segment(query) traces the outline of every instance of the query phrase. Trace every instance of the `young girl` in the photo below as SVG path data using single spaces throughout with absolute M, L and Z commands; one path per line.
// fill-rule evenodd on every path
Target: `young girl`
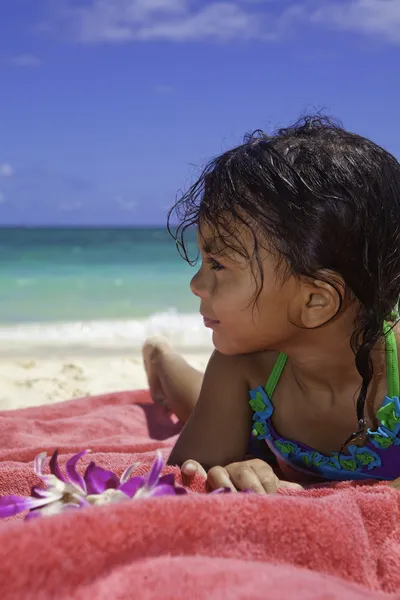
M 190 284 L 192 292 L 198 297 L 205 326 L 212 329 L 215 349 L 203 376 L 194 370 L 163 341 L 151 340 L 144 346 L 144 359 L 154 400 L 162 398 L 186 423 L 168 462 L 180 466 L 186 475 L 207 471 L 209 486 L 270 492 L 305 481 L 361 479 L 394 480 L 400 475 L 400 410 L 395 312 L 400 294 L 400 165 L 394 157 L 377 145 L 320 117 L 310 117 L 272 136 L 259 132 L 245 140 L 244 144 L 221 155 L 209 164 L 198 181 L 173 207 L 181 222 L 177 229 L 170 228 L 186 258 L 185 231 L 196 225 L 202 265 Z M 275 455 L 280 469 L 273 465 Z

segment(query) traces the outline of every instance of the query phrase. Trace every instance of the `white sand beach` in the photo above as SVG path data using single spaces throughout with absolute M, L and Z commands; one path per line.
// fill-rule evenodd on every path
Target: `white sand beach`
M 41 323 L 27 323 L 7 325 L 0 325 L 0 410 L 5 410 L 52 403 L 85 396 L 125 390 L 142 389 L 148 386 L 142 362 L 141 349 L 146 338 L 156 335 L 162 335 L 168 339 L 173 347 L 179 352 L 196 368 L 204 370 L 212 351 L 211 332 L 205 329 L 200 315 L 181 315 L 170 312 L 152 316 L 144 320 Z
M 6 349 L 0 347 L 0 410 L 5 410 L 58 402 L 74 398 L 116 391 L 137 389 L 147 387 L 145 374 L 140 353 L 136 351 L 131 354 L 125 349 L 120 355 L 114 348 L 111 352 L 104 351 L 100 353 L 87 350 L 71 354 L 51 351 L 45 356 L 42 350 L 36 352 L 32 349 L 23 353 L 10 352 L 6 356 Z M 204 370 L 209 358 L 209 352 L 189 352 L 183 353 L 187 360 L 196 368 Z
M 85 396 L 146 387 L 147 383 L 142 363 L 141 348 L 147 338 L 158 335 L 166 337 L 174 348 L 183 354 L 194 367 L 204 369 L 212 350 L 211 331 L 205 328 L 199 312 L 199 303 L 190 290 L 190 278 L 195 273 L 179 255 L 173 241 L 164 227 L 147 229 L 141 228 L 83 228 L 5 229 L 1 230 L 2 264 L 0 271 L 0 410 L 52 403 Z

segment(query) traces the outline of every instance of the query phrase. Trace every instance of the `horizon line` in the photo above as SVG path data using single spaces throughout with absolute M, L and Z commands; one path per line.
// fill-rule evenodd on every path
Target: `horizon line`
M 66 225 L 58 224 L 0 224 L 0 230 L 9 229 L 161 229 L 167 229 L 166 224 L 136 224 L 138 225 L 114 224 L 109 225 L 103 224 L 83 224 L 85 225 L 71 224 Z

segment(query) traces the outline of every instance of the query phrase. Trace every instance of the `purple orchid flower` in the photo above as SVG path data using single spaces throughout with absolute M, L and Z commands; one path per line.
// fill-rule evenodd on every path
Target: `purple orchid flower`
M 164 465 L 164 461 L 159 451 L 149 472 L 144 476 L 130 477 L 137 464 L 133 464 L 125 470 L 121 477 L 110 471 L 104 469 L 91 462 L 86 469 L 84 475 L 77 472 L 76 464 L 89 451 L 85 450 L 74 455 L 67 461 L 65 469 L 66 475 L 62 473 L 58 463 L 58 449 L 49 460 L 50 473 L 46 475 L 43 471 L 47 456 L 45 452 L 38 455 L 34 460 L 34 471 L 44 484 L 45 488 L 37 487 L 32 488 L 30 497 L 23 497 L 12 495 L 0 498 L 0 518 L 9 517 L 25 511 L 29 511 L 25 519 L 46 515 L 58 514 L 68 510 L 81 508 L 93 505 L 103 505 L 109 503 L 116 503 L 139 498 L 187 494 L 187 490 L 175 484 L 174 474 L 160 475 Z

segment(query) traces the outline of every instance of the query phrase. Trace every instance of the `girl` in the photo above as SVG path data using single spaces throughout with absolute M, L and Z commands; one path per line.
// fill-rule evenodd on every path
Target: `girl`
M 179 227 L 171 230 L 186 259 L 185 231 L 195 225 L 203 264 L 191 283 L 191 290 L 199 299 L 205 326 L 212 329 L 215 348 L 203 377 L 193 369 L 163 341 L 149 341 L 144 348 L 144 359 L 154 400 L 162 398 L 186 423 L 168 462 L 180 466 L 186 475 L 207 471 L 209 486 L 272 492 L 283 486 L 298 486 L 295 481 L 363 479 L 393 480 L 400 475 L 400 412 L 395 308 L 400 294 L 400 165 L 392 155 L 365 138 L 348 132 L 326 119 L 310 117 L 271 136 L 258 132 L 211 162 L 191 189 L 177 203 L 172 211 L 179 216 Z M 251 455 L 259 457 L 245 460 L 251 438 Z M 274 466 L 270 456 L 276 456 L 280 470 Z

